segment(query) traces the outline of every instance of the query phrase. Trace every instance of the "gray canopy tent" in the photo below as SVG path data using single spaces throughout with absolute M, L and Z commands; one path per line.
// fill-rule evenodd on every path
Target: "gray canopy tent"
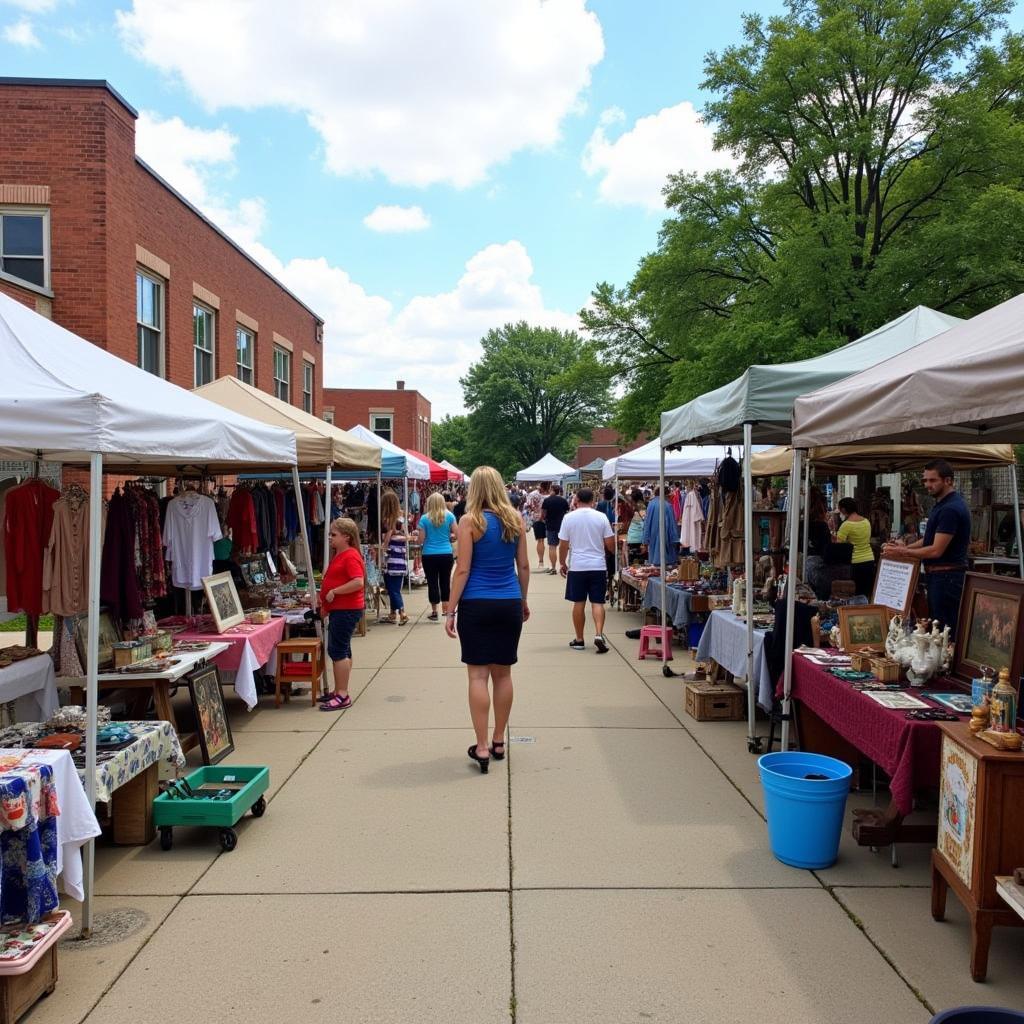
M 937 336 L 964 322 L 921 305 L 851 343 L 827 353 L 800 362 L 751 366 L 736 380 L 671 411 L 661 413 L 662 465 L 665 449 L 693 443 L 743 444 L 743 480 L 744 516 L 749 519 L 753 503 L 751 460 L 753 443 L 786 444 L 790 442 L 794 402 L 808 391 L 830 385 Z M 748 716 L 748 751 L 760 753 L 761 739 L 755 735 L 756 691 L 754 678 L 753 575 L 752 532 L 748 526 L 745 532 Z M 791 627 L 793 616 L 792 604 L 795 587 L 787 588 L 787 624 Z M 801 476 L 801 454 L 795 451 L 792 470 L 794 480 Z M 791 511 L 789 532 L 795 533 L 799 515 Z M 796 550 L 796 538 L 791 536 L 791 550 Z M 660 480 L 664 488 L 664 471 Z

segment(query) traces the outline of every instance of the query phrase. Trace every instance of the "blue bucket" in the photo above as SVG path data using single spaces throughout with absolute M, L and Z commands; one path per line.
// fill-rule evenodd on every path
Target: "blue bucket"
M 976 1006 L 965 1006 L 944 1011 L 933 1017 L 930 1024 L 1013 1024 L 1024 1020 L 1024 1013 L 1016 1011 L 994 1007 Z
M 836 759 L 808 752 L 794 751 L 765 754 L 757 760 L 764 793 L 770 843 L 774 855 L 785 864 L 804 869 L 828 868 L 836 861 L 852 771 L 850 766 Z
M 704 628 L 704 623 L 699 621 L 693 621 L 688 624 L 688 647 L 696 649 L 699 645 Z

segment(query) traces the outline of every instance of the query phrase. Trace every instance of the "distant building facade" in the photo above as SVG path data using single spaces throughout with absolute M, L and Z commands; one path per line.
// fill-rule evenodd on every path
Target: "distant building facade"
M 360 424 L 401 448 L 415 450 L 430 456 L 432 436 L 431 403 L 419 391 L 407 389 L 404 381 L 397 381 L 395 389 L 371 389 L 325 388 L 323 394 L 323 418 L 344 429 Z
M 626 452 L 632 451 L 646 443 L 649 439 L 647 433 L 642 433 L 634 440 L 625 442 L 618 431 L 609 427 L 599 427 L 594 429 L 590 437 L 584 442 L 578 445 L 572 464 L 575 469 L 589 465 L 594 459 L 599 458 L 606 461 Z

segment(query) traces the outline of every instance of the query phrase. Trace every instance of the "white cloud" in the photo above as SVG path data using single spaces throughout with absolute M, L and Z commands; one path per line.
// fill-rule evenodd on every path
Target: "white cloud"
M 26 48 L 39 48 L 41 44 L 35 32 L 32 22 L 25 17 L 16 22 L 3 27 L 3 37 L 6 42 Z
M 394 0 L 381 4 L 329 4 L 311 0 L 132 0 L 131 9 L 116 14 L 121 38 L 136 56 L 180 79 L 208 109 L 273 107 L 302 112 L 322 138 L 327 168 L 340 175 L 381 174 L 396 184 L 423 186 L 442 182 L 464 187 L 484 180 L 490 168 L 523 148 L 551 146 L 559 140 L 561 120 L 580 109 L 582 92 L 589 86 L 591 70 L 604 57 L 602 26 L 583 0 Z
M 618 205 L 640 205 L 654 211 L 664 210 L 664 202 L 661 191 L 669 174 L 684 171 L 698 173 L 736 166 L 736 159 L 727 151 L 715 151 L 713 129 L 703 121 L 691 103 L 687 101 L 638 119 L 632 128 L 613 139 L 608 138 L 608 129 L 625 121 L 625 113 L 616 106 L 605 110 L 584 151 L 582 165 L 588 175 L 601 177 L 598 188 L 601 200 Z
M 238 138 L 225 128 L 203 129 L 188 125 L 178 116 L 163 119 L 157 114 L 143 109 L 136 123 L 136 151 L 141 158 L 151 165 L 171 184 L 193 202 L 201 206 L 208 198 L 208 186 L 211 168 L 233 168 Z
M 384 233 L 395 233 L 419 231 L 430 227 L 430 219 L 418 205 L 407 207 L 392 205 L 379 205 L 363 219 L 363 224 L 372 231 Z

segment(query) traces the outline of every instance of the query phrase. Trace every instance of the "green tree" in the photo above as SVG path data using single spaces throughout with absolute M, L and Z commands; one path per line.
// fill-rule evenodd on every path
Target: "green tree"
M 664 223 L 656 250 L 644 258 L 627 288 L 598 284 L 583 323 L 629 386 L 619 424 L 629 429 L 654 425 L 659 410 L 725 383 L 751 364 L 807 357 L 858 337 L 918 304 L 969 317 L 1024 288 L 1024 37 L 1010 33 L 991 43 L 1012 3 L 1002 0 L 791 0 L 784 16 L 744 18 L 742 42 L 706 58 L 704 86 L 716 94 L 705 110 L 719 145 L 737 155 L 735 172 L 672 176 L 664 190 L 671 217 Z
M 533 462 L 549 451 L 564 459 L 569 457 L 578 439 L 599 423 L 606 421 L 613 410 L 610 383 L 613 369 L 599 358 L 597 343 L 583 340 L 577 333 L 531 326 L 524 321 L 491 330 L 482 340 L 483 355 L 461 379 L 473 443 L 479 447 L 480 461 L 489 461 L 506 475 Z
M 473 445 L 469 417 L 465 415 L 446 415 L 438 422 L 433 424 L 431 429 L 432 457 L 435 461 L 447 460 L 469 474 L 475 466 L 473 462 Z

